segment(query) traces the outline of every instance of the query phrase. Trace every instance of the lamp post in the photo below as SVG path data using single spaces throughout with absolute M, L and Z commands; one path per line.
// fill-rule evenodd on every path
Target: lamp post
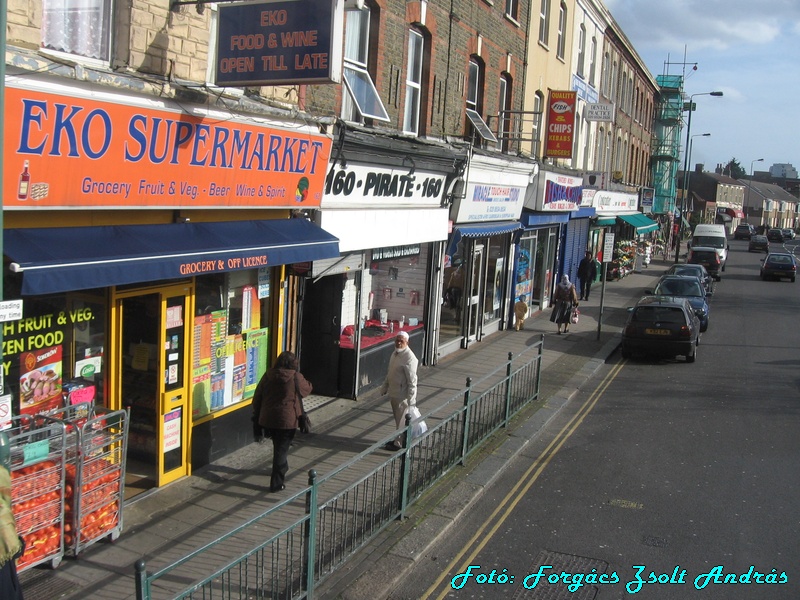
M 750 174 L 750 178 L 748 182 L 747 205 L 749 206 L 751 201 L 752 183 L 754 163 L 756 162 L 760 162 L 764 161 L 763 157 L 758 159 L 751 160 Z M 762 217 L 764 220 L 764 225 L 766 225 L 766 217 L 762 206 Z M 743 204 L 744 207 L 744 201 Z
M 704 95 L 709 95 L 717 97 L 723 96 L 723 91 L 711 91 L 713 92 L 698 93 L 690 95 L 688 105 L 689 115 L 687 121 L 687 127 L 686 144 L 684 168 L 684 180 L 683 195 L 681 203 L 681 208 L 679 217 L 678 234 L 676 242 L 675 257 L 674 263 L 678 263 L 679 259 L 680 248 L 682 235 L 684 215 L 686 204 L 686 197 L 688 182 L 688 164 L 691 140 L 690 132 L 691 126 L 691 118 L 694 106 L 692 100 L 695 96 Z

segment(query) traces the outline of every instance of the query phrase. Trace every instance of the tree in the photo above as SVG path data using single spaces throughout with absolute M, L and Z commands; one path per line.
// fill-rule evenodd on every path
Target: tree
M 734 179 L 740 179 L 745 178 L 748 174 L 745 170 L 734 157 L 723 167 L 723 174 L 729 176 Z

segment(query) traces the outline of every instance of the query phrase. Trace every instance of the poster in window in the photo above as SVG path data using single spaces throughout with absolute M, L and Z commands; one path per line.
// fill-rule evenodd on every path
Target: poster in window
M 182 409 L 178 408 L 164 415 L 163 434 L 163 451 L 164 453 L 177 449 L 181 447 L 181 433 Z
M 35 414 L 62 408 L 62 346 L 58 345 L 29 352 L 25 352 L 20 355 L 20 414 Z

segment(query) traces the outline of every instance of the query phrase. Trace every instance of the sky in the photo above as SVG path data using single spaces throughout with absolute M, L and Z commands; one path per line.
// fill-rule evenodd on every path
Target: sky
M 691 121 L 691 164 L 703 163 L 706 172 L 735 158 L 745 171 L 766 171 L 774 164 L 790 163 L 800 172 L 800 0 L 773 0 L 766 2 L 747 0 L 602 0 L 649 70 L 654 75 L 685 75 L 684 91 L 688 95 L 722 90 L 723 97 L 696 95 L 693 101 L 697 105 Z M 684 129 L 682 137 L 681 171 L 685 159 L 686 133 Z M 751 162 L 762 157 L 764 162 Z M 696 135 L 710 133 L 708 137 Z

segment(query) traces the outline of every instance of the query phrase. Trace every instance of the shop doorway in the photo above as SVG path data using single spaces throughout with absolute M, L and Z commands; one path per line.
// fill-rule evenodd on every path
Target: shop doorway
M 468 288 L 470 292 L 465 299 L 467 315 L 467 331 L 466 344 L 480 339 L 483 318 L 484 260 L 484 246 L 481 244 L 475 244 L 473 248 L 471 268 L 469 274 L 469 279 Z
M 130 413 L 125 492 L 126 500 L 155 487 L 159 487 L 189 474 L 188 445 L 191 414 L 189 401 L 191 324 L 193 320 L 193 287 L 185 284 L 140 290 L 117 291 L 114 296 L 113 330 L 118 343 L 112 344 L 114 377 L 111 397 L 114 409 L 125 408 Z
M 340 379 L 340 342 L 342 327 L 341 319 L 342 309 L 342 295 L 344 288 L 345 275 L 330 275 L 315 281 L 307 280 L 304 292 L 302 312 L 301 338 L 304 342 L 299 352 L 300 369 L 306 378 L 313 383 L 315 395 L 338 397 L 342 394 L 342 383 Z

